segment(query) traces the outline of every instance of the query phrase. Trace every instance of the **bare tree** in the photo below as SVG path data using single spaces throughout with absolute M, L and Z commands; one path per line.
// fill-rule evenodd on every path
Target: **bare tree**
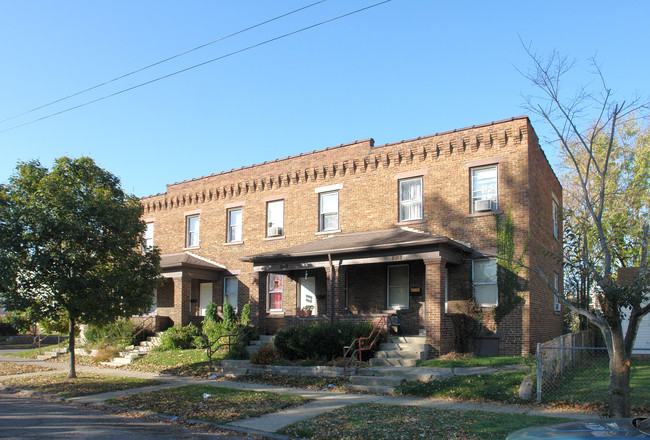
M 637 119 L 645 117 L 649 104 L 638 99 L 631 101 L 616 101 L 595 61 L 591 59 L 595 81 L 579 89 L 575 95 L 565 98 L 560 87 L 567 74 L 574 66 L 574 62 L 554 51 L 549 56 L 542 56 L 525 46 L 525 50 L 532 60 L 532 67 L 522 74 L 533 83 L 541 94 L 526 97 L 528 110 L 542 118 L 552 129 L 555 139 L 571 166 L 571 174 L 579 189 L 581 205 L 586 219 L 593 231 L 593 243 L 572 250 L 581 269 L 586 271 L 595 284 L 596 308 L 572 302 L 563 297 L 539 266 L 530 268 L 543 278 L 561 303 L 574 312 L 586 318 L 600 330 L 607 346 L 610 376 L 609 399 L 611 416 L 626 417 L 630 415 L 630 377 L 631 355 L 641 318 L 650 312 L 647 257 L 648 243 L 648 210 L 636 213 L 642 217 L 643 225 L 633 234 L 620 228 L 626 228 L 625 221 L 614 227 L 607 221 L 612 198 L 619 197 L 626 189 L 612 184 L 617 146 L 616 140 L 623 122 L 634 115 Z M 632 285 L 622 285 L 617 282 L 617 270 L 621 266 L 616 254 L 616 241 L 624 234 L 636 248 L 638 257 L 634 263 L 640 269 Z M 624 335 L 622 324 L 625 309 L 630 309 L 628 328 Z M 563 259 L 565 265 L 576 265 L 576 260 Z

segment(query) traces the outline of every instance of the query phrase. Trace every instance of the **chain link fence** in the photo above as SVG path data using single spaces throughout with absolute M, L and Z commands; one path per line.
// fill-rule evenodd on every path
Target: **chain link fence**
M 543 344 L 538 344 L 537 351 L 537 402 L 564 402 L 576 404 L 591 404 L 604 403 L 608 401 L 609 380 L 609 360 L 607 349 L 603 347 L 591 347 L 587 332 L 579 332 L 566 335 Z M 643 375 L 644 388 L 650 368 L 650 360 L 640 360 L 632 362 L 632 383 L 636 374 Z M 633 387 L 632 392 L 633 401 L 635 394 L 646 395 L 650 390 L 646 389 L 637 389 Z M 635 349 L 636 354 L 650 355 L 650 349 Z

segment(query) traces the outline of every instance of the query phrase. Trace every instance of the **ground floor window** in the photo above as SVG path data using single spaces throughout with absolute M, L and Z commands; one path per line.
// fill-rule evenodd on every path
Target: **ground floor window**
M 278 311 L 278 312 L 283 310 L 282 306 L 283 284 L 283 276 L 276 274 L 269 274 L 268 276 L 267 311 L 272 312 Z
M 407 265 L 388 266 L 388 309 L 405 309 L 409 307 L 409 266 Z
M 226 300 L 231 305 L 235 311 L 238 309 L 238 281 L 237 277 L 231 276 L 233 277 L 224 277 L 224 304 Z
M 473 261 L 473 274 L 474 296 L 477 305 L 481 307 L 489 307 L 496 306 L 498 302 L 497 269 L 497 259 L 483 259 Z

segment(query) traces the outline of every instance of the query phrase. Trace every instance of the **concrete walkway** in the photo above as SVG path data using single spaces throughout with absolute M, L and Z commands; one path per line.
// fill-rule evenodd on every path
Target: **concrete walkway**
M 499 413 L 537 415 L 581 419 L 598 417 L 594 414 L 555 411 L 523 405 L 510 405 L 494 403 L 472 403 L 458 402 L 450 399 L 432 398 L 414 398 L 397 396 L 347 393 L 324 390 L 319 391 L 250 383 L 195 378 L 119 369 L 81 366 L 77 365 L 77 371 L 83 373 L 92 373 L 157 380 L 163 383 L 158 385 L 80 397 L 64 399 L 71 402 L 90 405 L 100 405 L 105 401 L 112 398 L 149 391 L 189 385 L 205 384 L 256 391 L 267 391 L 279 393 L 295 394 L 314 399 L 310 403 L 278 412 L 257 417 L 233 422 L 223 426 L 241 432 L 270 435 L 275 438 L 283 437 L 271 434 L 285 426 L 329 412 L 347 405 L 362 403 L 372 403 L 415 406 L 439 409 L 476 410 Z M 52 368 L 54 373 L 68 370 L 68 364 L 63 363 L 28 360 L 0 356 L 0 362 L 11 362 Z M 8 376 L 0 376 L 1 383 Z M 42 373 L 28 373 L 37 375 L 48 374 Z

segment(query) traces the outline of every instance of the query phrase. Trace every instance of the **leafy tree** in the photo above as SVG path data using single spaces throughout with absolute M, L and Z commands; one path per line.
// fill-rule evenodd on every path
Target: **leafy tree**
M 54 319 L 67 314 L 68 323 L 70 362 L 69 377 L 76 378 L 74 349 L 75 345 L 74 333 L 79 323 L 102 324 L 135 314 L 152 304 L 154 288 L 160 283 L 160 258 L 157 250 L 143 250 L 145 225 L 140 219 L 142 208 L 137 198 L 125 194 L 120 187 L 119 179 L 96 165 L 92 159 L 83 157 L 78 159 L 64 157 L 55 161 L 53 168 L 49 170 L 36 161 L 19 163 L 15 175 L 11 177 L 8 184 L 0 186 L 0 290 L 5 306 L 10 310 L 28 311 L 38 319 Z
M 610 383 L 609 407 L 613 416 L 628 417 L 630 412 L 630 375 L 631 355 L 641 318 L 649 312 L 647 252 L 648 247 L 647 154 L 637 163 L 627 163 L 629 157 L 620 141 L 625 138 L 627 128 L 626 123 L 635 114 L 640 121 L 649 104 L 637 101 L 617 102 L 606 84 L 598 66 L 593 62 L 597 81 L 580 89 L 576 95 L 566 98 L 560 86 L 574 64 L 554 51 L 547 58 L 525 48 L 532 60 L 532 69 L 524 75 L 541 91 L 541 96 L 529 97 L 527 101 L 529 110 L 540 116 L 550 127 L 570 166 L 569 179 L 575 182 L 575 192 L 569 192 L 569 200 L 575 196 L 575 222 L 568 241 L 575 245 L 568 259 L 560 256 L 568 270 L 577 269 L 585 278 L 580 282 L 593 280 L 597 307 L 590 309 L 586 303 L 579 304 L 569 301 L 556 290 L 552 282 L 539 266 L 532 269 L 544 279 L 560 302 L 574 312 L 584 317 L 602 332 L 609 355 Z M 618 268 L 631 263 L 639 268 L 638 275 L 631 285 L 620 285 L 616 280 Z M 622 323 L 625 308 L 630 310 L 628 330 L 623 334 Z

